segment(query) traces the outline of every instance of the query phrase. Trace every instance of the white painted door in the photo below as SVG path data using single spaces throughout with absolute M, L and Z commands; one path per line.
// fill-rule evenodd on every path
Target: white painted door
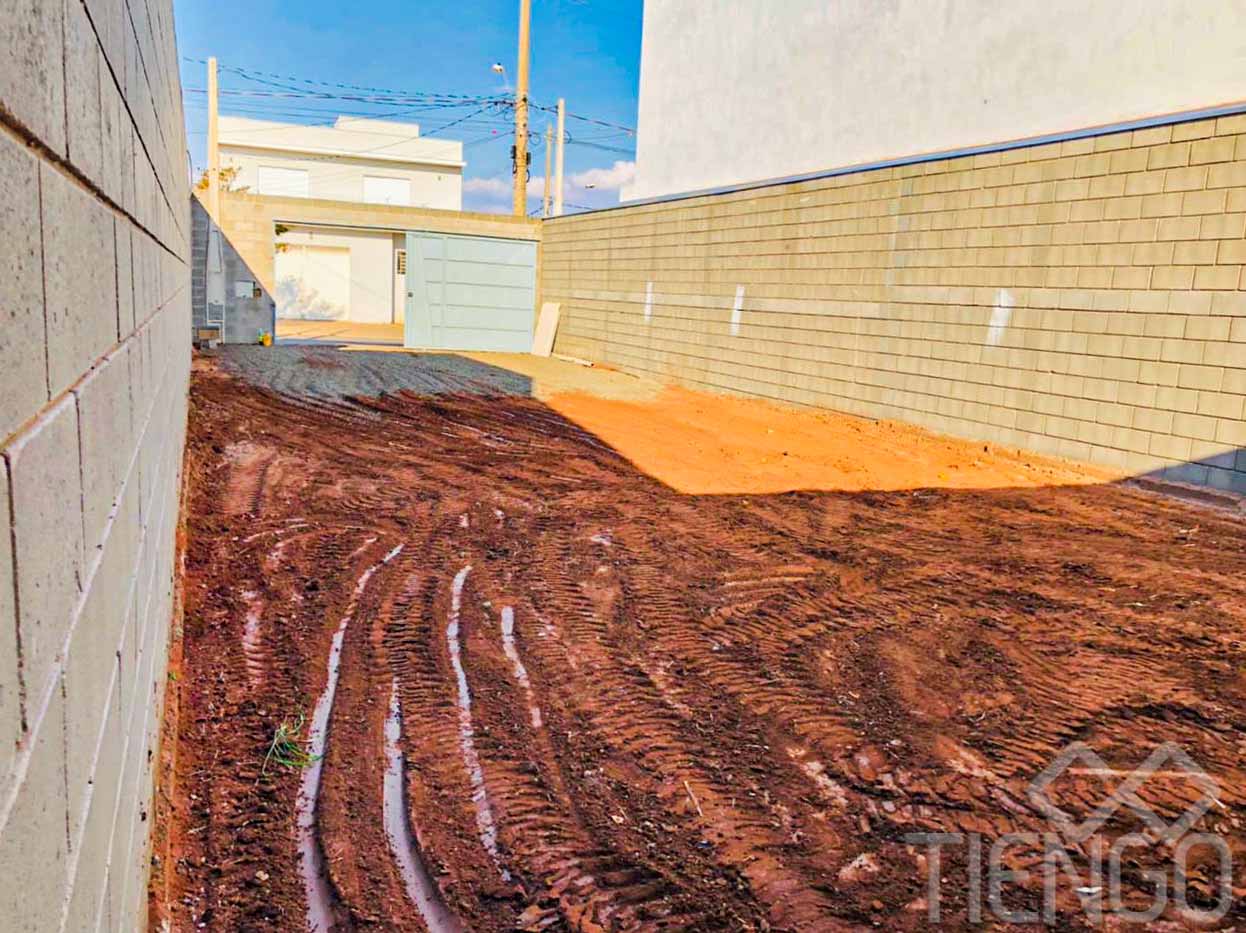
M 275 254 L 275 269 L 277 314 L 278 318 L 313 320 L 344 320 L 350 317 L 350 248 L 313 245 L 287 244 Z

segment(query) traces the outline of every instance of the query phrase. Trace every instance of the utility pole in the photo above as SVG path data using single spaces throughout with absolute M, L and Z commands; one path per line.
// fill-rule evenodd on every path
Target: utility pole
M 557 141 L 554 198 L 554 216 L 561 216 L 563 212 L 564 142 L 565 138 L 565 102 L 564 98 L 559 98 L 557 105 Z
M 526 216 L 526 192 L 529 160 L 528 151 L 528 107 L 530 24 L 531 0 L 520 0 L 518 61 L 516 85 L 515 108 L 514 180 L 513 213 L 517 216 Z
M 220 207 L 220 167 L 219 144 L 217 65 L 216 57 L 209 57 L 207 64 L 208 122 L 207 156 L 208 160 L 208 211 L 214 221 L 219 223 Z
M 543 217 L 548 218 L 550 214 L 551 192 L 551 167 L 553 136 L 553 130 L 551 125 L 547 123 L 545 134 L 545 169 L 543 203 Z

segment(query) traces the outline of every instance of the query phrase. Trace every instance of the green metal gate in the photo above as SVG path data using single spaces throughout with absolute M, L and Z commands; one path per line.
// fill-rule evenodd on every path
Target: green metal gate
M 526 352 L 531 350 L 536 284 L 536 242 L 528 241 L 407 231 L 406 303 L 404 345 L 413 348 Z

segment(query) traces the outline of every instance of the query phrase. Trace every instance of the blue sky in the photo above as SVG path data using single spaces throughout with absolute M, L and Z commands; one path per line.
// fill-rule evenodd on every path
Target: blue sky
M 518 0 L 354 0 L 306 0 L 299 4 L 266 0 L 174 0 L 191 157 L 197 168 L 205 163 L 206 103 L 204 69 L 196 60 L 215 55 L 221 65 L 270 74 L 417 93 L 504 96 L 507 92 L 490 64 L 501 61 L 513 82 L 517 49 Z M 635 127 L 643 0 L 533 0 L 531 100 L 550 107 L 563 95 L 570 112 L 626 127 Z M 571 119 L 567 127 L 572 143 L 566 146 L 567 202 L 590 207 L 618 202 L 617 184 L 628 176 L 635 139 L 619 129 Z M 467 142 L 464 208 L 506 212 L 510 206 L 509 113 L 490 109 L 438 134 Z M 222 94 L 221 112 L 298 122 L 323 122 L 335 113 L 394 113 L 401 105 Z M 480 109 L 474 105 L 407 114 L 399 118 L 420 123 L 422 134 Z M 220 87 L 272 93 L 273 87 L 221 70 Z M 545 153 L 539 147 L 533 152 L 532 178 L 543 178 Z M 533 111 L 533 132 L 543 132 L 548 114 Z

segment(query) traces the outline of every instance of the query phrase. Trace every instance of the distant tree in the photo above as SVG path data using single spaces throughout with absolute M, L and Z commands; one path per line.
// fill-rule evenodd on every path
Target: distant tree
M 234 182 L 240 172 L 240 167 L 230 166 L 220 169 L 220 183 L 222 191 L 237 192 L 244 192 L 249 190 L 249 186 L 235 186 Z M 196 183 L 196 190 L 205 191 L 209 188 L 209 172 L 205 169 Z

